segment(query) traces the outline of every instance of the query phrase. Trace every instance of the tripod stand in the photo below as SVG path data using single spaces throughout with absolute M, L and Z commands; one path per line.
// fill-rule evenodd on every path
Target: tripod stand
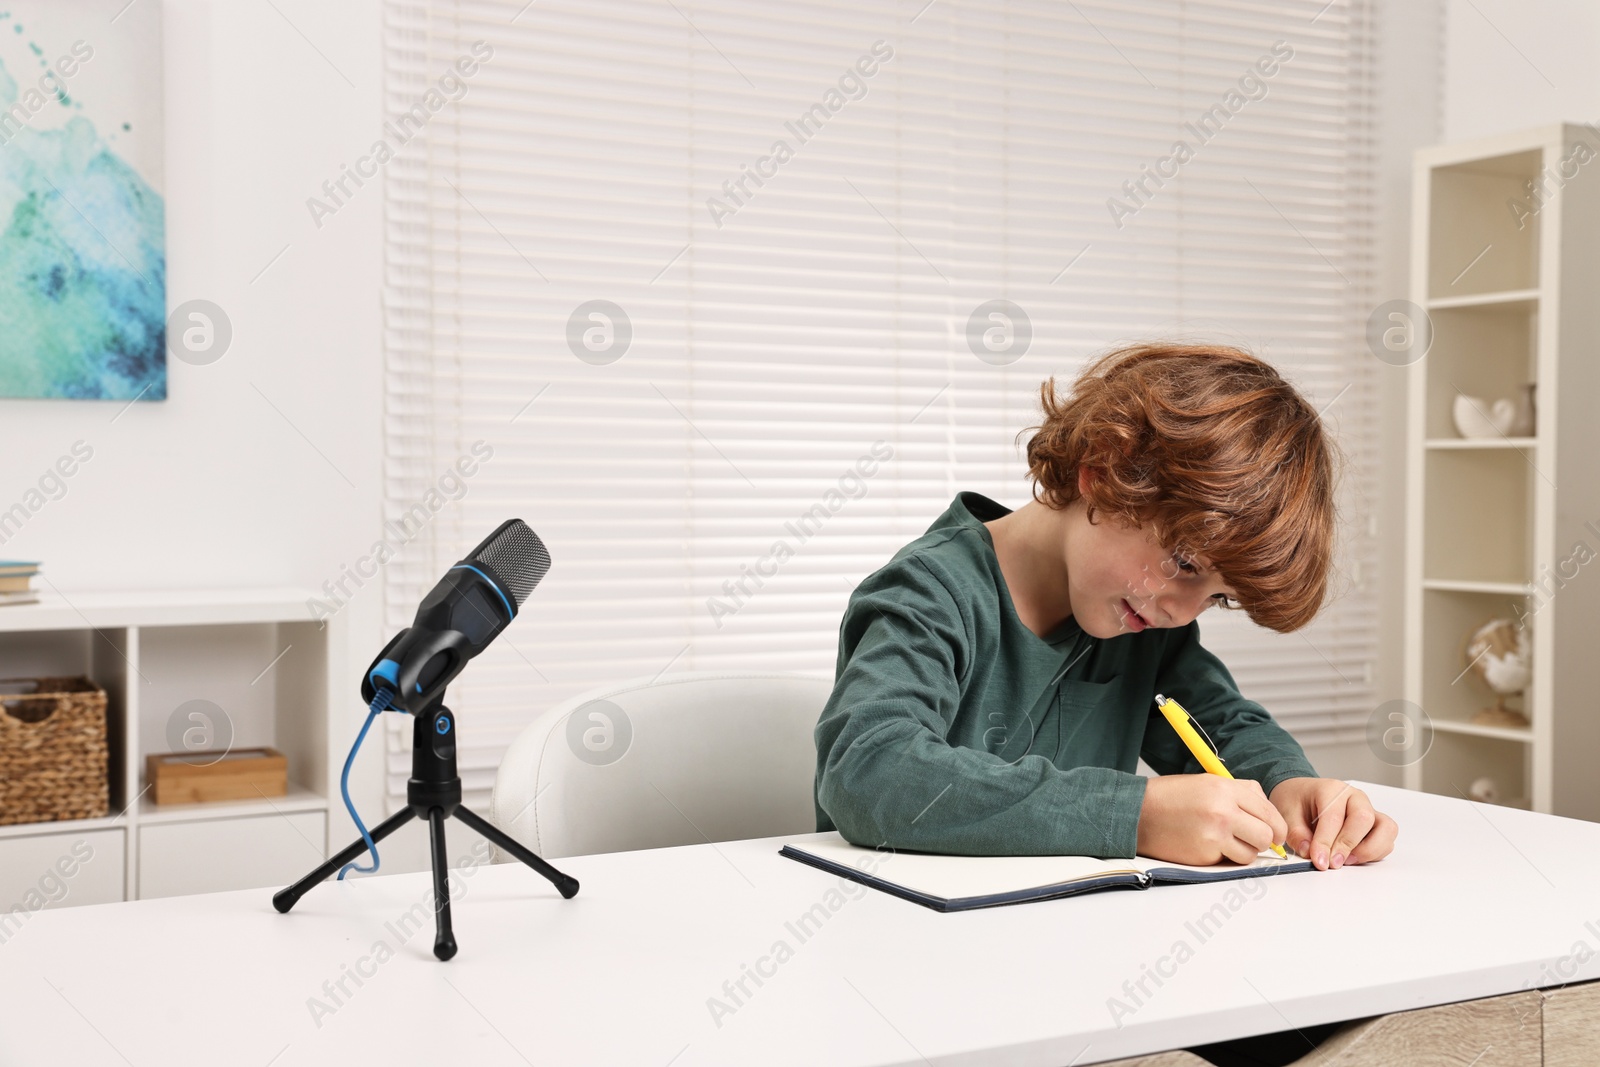
M 564 898 L 571 899 L 579 889 L 579 881 L 554 869 L 541 858 L 461 803 L 461 781 L 457 773 L 454 717 L 442 701 L 442 694 L 414 717 L 413 744 L 413 771 L 407 787 L 408 806 L 373 828 L 369 835 L 375 844 L 415 817 L 429 822 L 436 917 L 435 956 L 444 961 L 456 955 L 457 947 L 452 931 L 447 882 L 448 866 L 444 830 L 445 820 L 452 815 L 551 881 Z M 273 895 L 273 906 L 281 913 L 287 913 L 307 891 L 367 850 L 366 842 L 360 838 L 292 885 Z

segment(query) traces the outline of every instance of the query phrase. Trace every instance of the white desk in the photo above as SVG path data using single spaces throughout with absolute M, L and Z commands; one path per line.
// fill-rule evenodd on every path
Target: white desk
M 394 1063 L 691 1065 L 998 1064 L 1054 1067 L 1600 977 L 1600 825 L 1376 786 L 1363 787 L 1402 827 L 1395 854 L 1376 865 L 1262 881 L 1255 898 L 1226 897 L 1245 883 L 1115 892 L 946 915 L 853 884 L 804 941 L 789 926 L 840 886 L 837 878 L 778 855 L 779 838 L 554 860 L 583 884 L 570 902 L 521 864 L 478 867 L 452 905 L 460 955 L 446 964 L 432 958 L 433 915 L 403 944 L 389 926 L 429 892 L 426 872 L 322 884 L 282 916 L 265 889 L 36 912 L 0 949 L 0 1064 L 260 1065 Z M 772 975 L 717 1026 L 707 1003 L 783 940 L 793 955 L 763 966 Z M 369 977 L 317 1025 L 307 1002 L 366 956 Z M 1147 965 L 1170 973 L 1118 1027 L 1108 1005 Z M 1203 942 L 1194 932 L 1202 915 L 1219 903 L 1223 910 Z M 380 964 L 370 955 L 380 938 L 399 951 Z M 129 984 L 113 973 L 132 966 L 143 978 Z M 1180 939 L 1193 951 L 1180 962 L 1171 955 Z

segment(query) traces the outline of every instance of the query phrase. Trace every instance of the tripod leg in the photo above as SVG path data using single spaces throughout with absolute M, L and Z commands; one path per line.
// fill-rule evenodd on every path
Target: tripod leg
M 464 806 L 456 807 L 454 815 L 484 837 L 551 881 L 565 899 L 569 899 L 575 895 L 579 888 L 578 880 L 555 869 L 530 850 L 474 812 Z
M 457 945 L 453 936 L 448 889 L 448 878 L 449 864 L 445 841 L 444 824 L 447 817 L 442 808 L 434 807 L 429 810 L 430 833 L 436 917 L 436 940 L 433 953 L 442 961 L 451 959 L 457 953 Z
M 358 839 L 297 882 L 275 894 L 272 899 L 274 907 L 281 913 L 287 913 L 307 891 L 367 850 L 365 840 Z M 370 833 L 374 845 L 414 817 L 414 812 L 409 808 L 404 808 L 372 829 Z

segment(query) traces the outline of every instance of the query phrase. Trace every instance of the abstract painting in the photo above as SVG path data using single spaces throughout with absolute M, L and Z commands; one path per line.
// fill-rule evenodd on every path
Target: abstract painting
M 7 5 L 0 0 L 0 396 L 151 401 L 166 399 L 166 272 L 164 206 L 162 195 L 162 79 L 160 3 L 35 0 Z

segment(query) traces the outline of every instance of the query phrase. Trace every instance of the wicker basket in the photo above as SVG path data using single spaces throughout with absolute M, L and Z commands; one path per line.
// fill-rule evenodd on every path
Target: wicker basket
M 104 817 L 109 809 L 107 725 L 107 700 L 105 691 L 85 677 L 45 677 L 0 681 L 0 825 Z

